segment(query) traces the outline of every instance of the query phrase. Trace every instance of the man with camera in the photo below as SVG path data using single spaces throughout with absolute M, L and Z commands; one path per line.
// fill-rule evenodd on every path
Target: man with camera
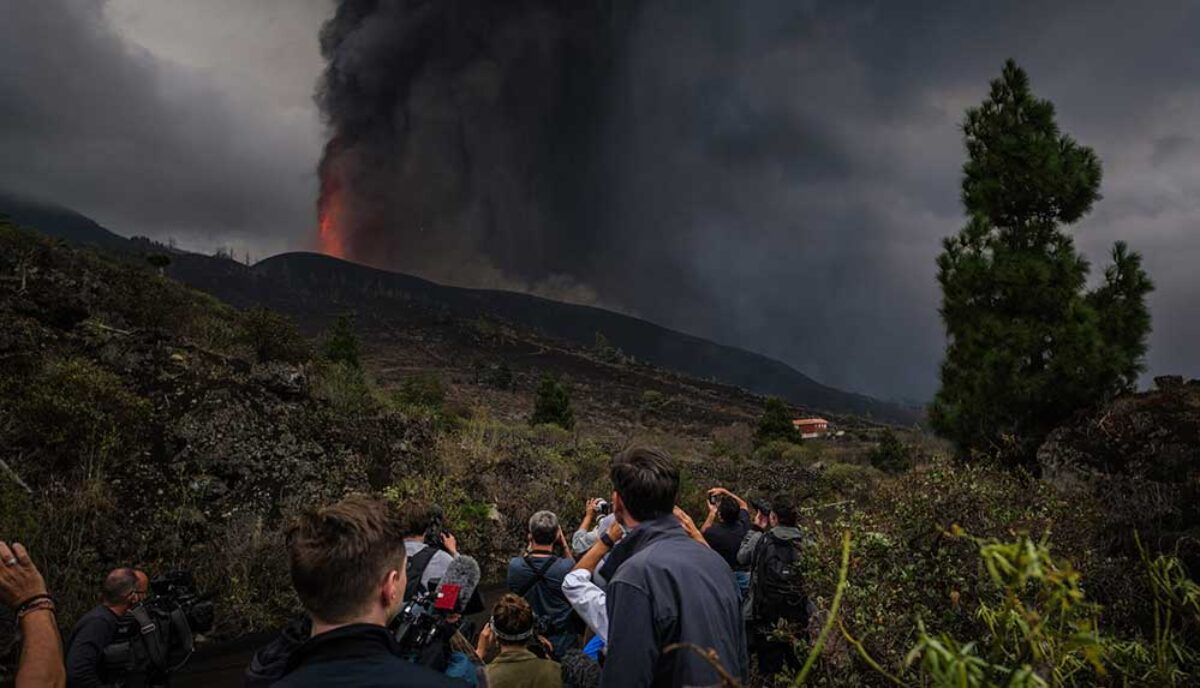
M 556 515 L 548 511 L 537 511 L 530 519 L 528 525 L 528 544 L 525 556 L 511 559 L 507 573 L 507 584 L 510 591 L 528 601 L 534 612 L 546 625 L 545 634 L 553 645 L 555 656 L 560 657 L 570 650 L 578 649 L 583 625 L 562 591 L 563 579 L 575 565 Z M 561 548 L 563 555 L 559 556 L 555 551 L 556 546 Z
M 66 667 L 69 688 L 92 688 L 110 685 L 123 677 L 116 674 L 118 669 L 107 665 L 104 651 L 115 643 L 123 619 L 149 595 L 149 578 L 143 571 L 125 567 L 113 570 L 106 576 L 101 589 L 101 603 L 78 620 L 71 633 L 66 652 Z
M 456 538 L 449 532 L 444 530 L 441 510 L 435 506 L 421 502 L 412 502 L 401 507 L 400 514 L 407 565 L 407 585 L 403 595 L 406 601 L 411 599 L 419 592 L 428 590 L 431 583 L 436 584 L 445 574 L 448 567 L 458 555 Z
M 714 650 L 727 674 L 744 682 L 749 676 L 745 634 L 737 586 L 732 572 L 722 557 L 688 533 L 674 513 L 680 479 L 678 469 L 664 451 L 638 446 L 615 455 L 610 468 L 614 511 L 628 533 L 611 553 L 619 562 L 605 592 L 610 626 L 621 632 L 611 632 L 601 685 L 606 687 L 635 686 L 719 685 L 724 678 L 706 659 L 686 650 L 667 651 L 668 647 L 683 643 Z
M 287 534 L 291 579 L 296 592 L 312 621 L 311 637 L 288 655 L 284 676 L 273 685 L 282 688 L 302 688 L 333 685 L 359 687 L 433 687 L 462 685 L 432 670 L 406 660 L 387 625 L 403 607 L 406 582 L 406 553 L 405 526 L 392 506 L 382 501 L 355 495 L 333 505 L 300 515 Z
M 593 498 L 586 501 L 585 515 L 579 527 L 572 536 L 572 552 L 577 557 L 588 551 L 615 520 L 612 514 L 612 504 L 601 498 Z

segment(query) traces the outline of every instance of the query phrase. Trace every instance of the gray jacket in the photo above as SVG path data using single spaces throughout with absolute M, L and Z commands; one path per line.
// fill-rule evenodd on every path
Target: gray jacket
M 720 555 L 687 536 L 676 517 L 670 515 L 638 525 L 618 544 L 618 548 L 629 547 L 608 586 L 606 603 L 610 624 L 607 657 L 600 684 L 606 688 L 652 686 L 703 686 L 720 684 L 720 677 L 708 662 L 686 649 L 663 654 L 663 649 L 675 643 L 689 643 L 706 648 L 714 648 L 729 674 L 746 680 L 749 673 L 745 629 L 739 606 L 739 591 L 732 571 Z
M 756 584 L 752 565 L 755 551 L 764 532 L 750 530 L 742 541 L 737 554 L 737 561 L 740 566 L 751 567 L 751 580 L 750 587 L 745 598 L 742 603 L 742 611 L 744 620 L 753 621 L 753 600 Z M 785 540 L 805 540 L 807 545 L 806 535 L 798 528 L 791 526 L 776 526 L 769 531 L 775 537 Z

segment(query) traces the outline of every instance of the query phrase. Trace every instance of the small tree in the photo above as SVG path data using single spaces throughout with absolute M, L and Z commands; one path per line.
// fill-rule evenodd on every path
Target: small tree
M 900 441 L 897 435 L 891 428 L 886 428 L 880 438 L 880 442 L 869 454 L 869 459 L 872 466 L 882 471 L 890 473 L 898 473 L 909 469 L 912 464 L 911 449 Z
M 155 253 L 147 256 L 146 260 L 149 264 L 157 269 L 159 275 L 163 275 L 165 273 L 165 269 L 171 262 L 170 256 L 163 253 Z
M 760 418 L 754 437 L 754 447 L 760 447 L 776 440 L 799 443 L 802 438 L 794 426 L 792 414 L 783 400 L 776 397 L 769 397 L 765 402 L 763 414 Z
M 351 318 L 346 315 L 340 315 L 337 320 L 332 330 L 326 339 L 323 352 L 326 359 L 331 362 L 344 364 L 357 370 L 361 367 L 359 346 L 359 341 L 354 331 Z
M 543 374 L 536 393 L 533 413 L 530 420 L 530 425 L 553 424 L 568 430 L 573 429 L 575 421 L 573 411 L 571 406 L 569 390 L 565 384 L 555 377 L 549 374 Z
M 240 319 L 243 340 L 254 352 L 257 362 L 281 361 L 295 365 L 309 359 L 311 351 L 309 343 L 300 332 L 293 320 L 287 316 L 265 308 L 255 307 L 243 313 Z

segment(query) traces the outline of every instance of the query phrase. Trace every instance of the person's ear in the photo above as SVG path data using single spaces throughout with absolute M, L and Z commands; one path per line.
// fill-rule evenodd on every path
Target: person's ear
M 394 569 L 389 571 L 384 581 L 382 588 L 382 596 L 384 604 L 389 610 L 395 608 L 402 599 L 407 582 L 406 573 L 403 569 Z

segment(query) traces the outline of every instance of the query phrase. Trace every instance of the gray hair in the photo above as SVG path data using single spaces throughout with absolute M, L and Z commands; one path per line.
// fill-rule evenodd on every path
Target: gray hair
M 552 512 L 544 510 L 535 513 L 529 520 L 529 533 L 534 543 L 538 545 L 551 545 L 556 541 L 559 528 L 559 521 L 557 516 Z

